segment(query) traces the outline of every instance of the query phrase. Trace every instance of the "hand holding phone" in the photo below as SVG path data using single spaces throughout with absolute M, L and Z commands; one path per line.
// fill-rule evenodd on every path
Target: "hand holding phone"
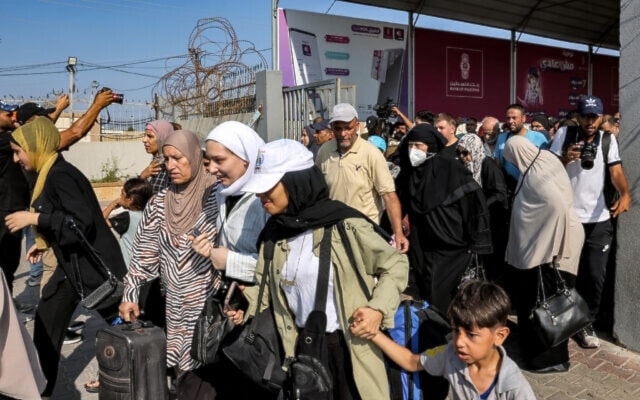
M 226 312 L 229 311 L 244 310 L 248 307 L 248 302 L 238 287 L 238 283 L 236 281 L 232 281 L 229 286 L 224 302 L 224 311 Z

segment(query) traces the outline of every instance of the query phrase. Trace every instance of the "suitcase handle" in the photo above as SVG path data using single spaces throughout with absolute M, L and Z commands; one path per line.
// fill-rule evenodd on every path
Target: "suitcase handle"
M 125 331 L 133 331 L 137 329 L 144 328 L 148 328 L 153 326 L 153 323 L 150 321 L 137 320 L 134 322 L 126 322 L 122 324 L 122 330 Z

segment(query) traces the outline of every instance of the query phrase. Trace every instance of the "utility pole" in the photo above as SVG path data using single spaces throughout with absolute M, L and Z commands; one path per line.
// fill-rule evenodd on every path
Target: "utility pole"
M 66 68 L 69 73 L 69 84 L 70 92 L 69 90 L 70 110 L 70 126 L 73 125 L 74 120 L 73 105 L 74 83 L 75 66 L 77 65 L 77 58 L 70 56 L 68 59 L 68 64 Z

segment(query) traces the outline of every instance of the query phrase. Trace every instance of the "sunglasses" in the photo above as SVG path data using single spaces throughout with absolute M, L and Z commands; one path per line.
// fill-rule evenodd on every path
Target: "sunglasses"
M 465 157 L 469 156 L 470 152 L 466 150 L 457 150 L 457 154 L 460 156 Z

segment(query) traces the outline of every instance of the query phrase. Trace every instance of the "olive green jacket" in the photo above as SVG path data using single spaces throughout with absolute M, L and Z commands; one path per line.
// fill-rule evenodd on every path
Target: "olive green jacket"
M 400 301 L 400 295 L 407 285 L 408 277 L 408 262 L 407 257 L 388 244 L 373 228 L 369 222 L 360 218 L 348 218 L 344 223 L 356 265 L 352 267 L 336 227 L 332 233 L 332 262 L 334 270 L 334 287 L 339 319 L 347 344 L 350 349 L 354 378 L 361 397 L 365 399 L 389 399 L 388 382 L 382 352 L 368 340 L 353 336 L 349 329 L 349 318 L 358 307 L 367 306 L 383 313 L 382 328 L 391 328 L 394 324 L 394 315 Z M 297 337 L 295 319 L 288 307 L 285 295 L 280 288 L 281 273 L 289 252 L 287 241 L 283 240 L 275 243 L 273 261 L 260 310 L 266 308 L 269 295 L 273 309 L 277 330 L 281 337 L 286 357 L 294 356 Z M 254 315 L 259 285 L 247 288 L 244 292 L 250 303 L 246 319 Z M 319 249 L 324 229 L 320 228 L 313 231 L 314 245 L 314 253 L 319 257 Z M 260 282 L 263 274 L 264 262 L 263 248 L 261 248 L 256 271 L 256 281 Z M 368 287 L 365 294 L 361 281 Z

